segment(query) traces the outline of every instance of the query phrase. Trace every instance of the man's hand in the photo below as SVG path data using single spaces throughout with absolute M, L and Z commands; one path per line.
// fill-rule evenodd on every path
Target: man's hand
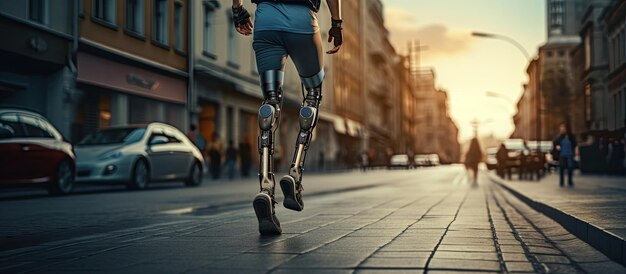
M 236 31 L 243 35 L 244 35 L 248 36 L 252 34 L 253 26 L 250 16 L 250 15 L 246 9 L 242 5 L 238 7 L 232 7 L 233 18 L 233 22 L 236 28 Z
M 328 43 L 330 43 L 334 41 L 334 48 L 326 52 L 328 54 L 333 54 L 337 53 L 340 49 L 343 42 L 342 24 L 342 20 L 338 20 L 332 19 L 332 26 L 330 30 L 329 31 Z

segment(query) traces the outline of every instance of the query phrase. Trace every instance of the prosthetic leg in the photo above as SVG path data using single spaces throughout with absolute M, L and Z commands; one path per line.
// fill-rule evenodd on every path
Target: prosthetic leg
M 284 72 L 279 70 L 270 70 L 264 72 L 261 77 L 262 88 L 264 95 L 264 100 L 258 114 L 258 121 L 260 129 L 260 134 L 258 140 L 258 144 L 260 159 L 259 177 L 260 183 L 260 193 L 256 195 L 253 202 L 253 206 L 259 223 L 259 232 L 264 235 L 280 234 L 282 231 L 278 220 L 275 215 L 274 207 L 275 203 L 274 194 L 275 189 L 273 160 L 274 148 L 275 134 L 280 122 L 280 114 L 282 106 L 282 85 L 284 77 Z
M 284 195 L 284 200 L 283 204 L 286 208 L 297 211 L 301 211 L 304 206 L 302 199 L 302 192 L 303 188 L 301 183 L 302 179 L 302 173 L 307 151 L 311 142 L 314 129 L 317 123 L 319 106 L 322 98 L 322 85 L 324 78 L 324 72 L 322 69 L 319 73 L 311 77 L 301 79 L 304 86 L 307 92 L 300 109 L 299 120 L 300 130 L 296 141 L 296 145 L 292 163 L 289 170 L 289 174 L 281 178 L 280 185 Z

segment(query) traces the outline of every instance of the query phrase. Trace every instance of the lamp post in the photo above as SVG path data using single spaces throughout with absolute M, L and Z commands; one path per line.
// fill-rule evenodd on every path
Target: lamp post
M 496 34 L 481 32 L 472 32 L 472 36 L 481 38 L 496 39 L 508 42 L 518 48 L 520 51 L 525 56 L 526 60 L 531 60 L 530 55 L 528 52 L 520 43 L 513 39 L 504 35 Z
M 471 35 L 478 38 L 495 39 L 505 41 L 511 44 L 517 48 L 524 56 L 529 63 L 531 60 L 530 54 L 528 52 L 520 43 L 513 39 L 509 37 L 504 35 L 473 31 Z M 541 121 L 540 98 L 540 94 L 537 94 L 538 99 L 537 100 L 537 107 L 536 105 L 537 113 L 537 134 L 536 138 L 538 142 L 541 140 Z M 528 133 L 528 138 L 530 138 L 530 124 L 529 122 Z M 539 90 L 536 91 L 539 92 Z

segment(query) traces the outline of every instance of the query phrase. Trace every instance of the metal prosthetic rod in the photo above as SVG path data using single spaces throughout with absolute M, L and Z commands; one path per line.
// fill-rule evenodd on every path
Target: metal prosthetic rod
M 299 119 L 300 130 L 296 142 L 296 146 L 291 166 L 288 174 L 293 177 L 297 182 L 301 182 L 302 177 L 302 173 L 307 151 L 313 136 L 313 131 L 317 123 L 319 106 L 322 98 L 322 84 L 324 77 L 324 70 L 312 77 L 302 78 L 302 82 L 306 89 L 307 93 L 300 108 Z
M 280 121 L 280 114 L 282 106 L 282 85 L 284 77 L 284 72 L 277 70 L 264 71 L 261 77 L 261 82 L 265 100 L 259 110 L 258 117 L 258 121 L 260 130 L 260 134 L 258 140 L 258 144 L 260 159 L 259 178 L 261 191 L 266 191 L 272 196 L 274 192 L 274 176 L 273 157 L 275 150 L 274 146 L 275 140 L 275 133 L 278 128 Z

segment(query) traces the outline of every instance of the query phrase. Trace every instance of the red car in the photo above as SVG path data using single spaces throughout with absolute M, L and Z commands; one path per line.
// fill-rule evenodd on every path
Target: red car
M 62 135 L 42 116 L 33 112 L 17 109 L 0 109 L 0 185 L 44 185 L 51 194 L 69 194 L 72 190 L 75 177 L 75 157 L 72 145 L 64 139 Z

